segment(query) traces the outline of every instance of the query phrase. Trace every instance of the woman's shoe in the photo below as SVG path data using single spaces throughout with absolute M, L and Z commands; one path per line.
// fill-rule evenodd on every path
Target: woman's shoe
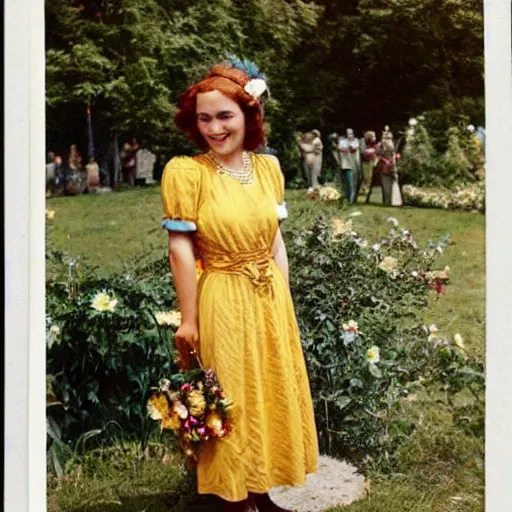
M 262 494 L 258 494 L 250 493 L 250 498 L 257 508 L 258 512 L 296 512 L 292 510 L 280 507 L 271 500 L 269 494 L 267 493 Z

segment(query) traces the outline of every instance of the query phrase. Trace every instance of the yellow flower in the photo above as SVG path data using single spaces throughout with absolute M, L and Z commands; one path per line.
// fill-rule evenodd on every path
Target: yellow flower
M 387 255 L 379 265 L 379 268 L 387 272 L 390 272 L 396 269 L 398 263 L 397 259 Z
M 156 312 L 155 316 L 159 325 L 164 326 L 179 327 L 181 323 L 181 313 L 177 311 L 171 311 L 169 312 Z
M 222 420 L 220 416 L 214 413 L 209 415 L 205 423 L 207 427 L 211 429 L 214 433 L 216 436 L 222 435 L 223 431 L 223 425 Z
M 375 346 L 372 346 L 371 348 L 367 350 L 367 361 L 370 363 L 375 364 L 379 362 L 380 360 L 380 351 L 379 347 Z
M 50 328 L 50 332 L 56 336 L 59 336 L 61 331 L 60 332 L 60 328 L 56 325 L 52 325 Z
M 103 292 L 98 292 L 94 297 L 91 304 L 92 308 L 98 311 L 108 311 L 113 312 L 119 300 L 110 297 L 107 293 Z
M 454 341 L 455 345 L 460 349 L 464 351 L 465 347 L 462 336 L 458 333 L 454 335 Z
M 163 418 L 162 417 L 161 429 L 164 430 L 172 430 L 176 431 L 180 428 L 181 424 L 179 416 L 175 412 L 171 411 L 169 415 Z
M 157 393 L 149 399 L 147 407 L 150 417 L 155 420 L 162 420 L 168 417 L 172 414 L 168 400 L 164 393 Z
M 357 233 L 353 231 L 353 227 L 352 220 L 344 221 L 340 218 L 336 218 L 331 220 L 331 225 L 333 232 L 332 238 L 337 241 L 340 235 L 355 236 Z
M 46 218 L 49 220 L 53 220 L 55 216 L 55 212 L 54 210 L 50 210 L 46 209 Z
M 320 188 L 319 192 L 319 196 L 321 200 L 326 201 L 333 201 L 338 200 L 341 196 L 339 192 L 336 188 L 329 186 L 324 187 Z
M 193 390 L 188 393 L 187 402 L 189 407 L 189 411 L 191 415 L 197 417 L 201 416 L 204 412 L 206 407 L 206 402 L 204 396 L 202 392 L 198 390 Z

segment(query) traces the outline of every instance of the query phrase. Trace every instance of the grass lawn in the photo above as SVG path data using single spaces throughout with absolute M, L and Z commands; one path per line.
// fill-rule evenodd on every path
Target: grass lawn
M 354 229 L 372 239 L 389 230 L 386 218 L 391 215 L 400 221 L 400 226 L 411 230 L 421 243 L 449 233 L 453 242 L 441 259 L 439 268 L 450 265 L 451 282 L 442 296 L 433 296 L 424 317 L 426 324 L 434 323 L 446 334 L 461 333 L 470 352 L 480 358 L 484 357 L 485 310 L 485 217 L 479 214 L 412 208 L 385 208 L 377 204 L 358 204 L 342 212 L 335 204 L 321 204 L 304 198 L 304 191 L 287 191 L 289 218 L 283 225 L 284 235 L 294 225 L 307 225 L 316 214 L 322 212 L 330 216 L 343 216 L 359 210 L 362 214 L 353 218 Z M 483 439 L 466 434 L 452 424 L 451 416 L 436 403 L 436 397 L 427 394 L 405 405 L 402 413 L 415 418 L 419 427 L 409 439 L 405 440 L 398 454 L 400 473 L 391 475 L 370 472 L 370 491 L 367 498 L 348 508 L 355 512 L 483 511 Z M 161 216 L 160 190 L 158 186 L 103 195 L 53 198 L 47 201 L 47 207 L 56 212 L 52 239 L 58 248 L 80 256 L 82 260 L 98 266 L 102 273 L 120 272 L 139 258 L 150 258 L 166 253 L 167 236 L 159 227 Z M 201 510 L 212 510 L 212 505 L 195 498 L 185 474 L 171 462 L 164 465 L 158 457 L 148 461 L 126 460 L 128 456 L 110 458 L 102 456 L 91 461 L 83 461 L 59 484 L 50 479 L 48 512 L 66 511 L 81 512 L 157 512 Z M 372 199 L 379 204 L 379 196 L 376 192 Z

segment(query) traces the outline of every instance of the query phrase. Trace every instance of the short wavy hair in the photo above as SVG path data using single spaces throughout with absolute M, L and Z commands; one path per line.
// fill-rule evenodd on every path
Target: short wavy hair
M 263 115 L 260 101 L 249 94 L 243 89 L 250 79 L 246 73 L 235 68 L 223 65 L 216 65 L 211 68 L 208 74 L 204 79 L 188 88 L 182 95 L 178 103 L 178 110 L 175 117 L 175 124 L 200 147 L 206 149 L 208 145 L 200 133 L 197 124 L 196 106 L 197 102 L 197 94 L 211 92 L 217 90 L 237 103 L 244 114 L 245 120 L 245 128 L 244 149 L 252 151 L 265 144 L 265 135 L 263 123 Z

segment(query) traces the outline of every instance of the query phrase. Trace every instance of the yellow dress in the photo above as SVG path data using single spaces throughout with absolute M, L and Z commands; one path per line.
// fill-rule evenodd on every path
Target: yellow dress
M 197 469 L 198 493 L 214 494 L 228 501 L 244 500 L 249 492 L 263 493 L 275 486 L 304 484 L 306 474 L 316 471 L 318 444 L 310 388 L 291 295 L 282 274 L 272 259 L 272 245 L 278 229 L 278 205 L 284 206 L 284 181 L 277 159 L 266 155 L 251 154 L 255 183 L 243 185 L 231 176 L 218 174 L 210 160 L 204 155 L 193 157 L 175 157 L 166 165 L 162 180 L 162 193 L 164 212 L 163 228 L 180 231 L 194 231 L 195 242 L 203 261 L 204 270 L 198 285 L 198 303 L 200 354 L 203 365 L 214 369 L 222 387 L 234 404 L 233 430 L 226 438 L 207 443 L 199 454 Z

